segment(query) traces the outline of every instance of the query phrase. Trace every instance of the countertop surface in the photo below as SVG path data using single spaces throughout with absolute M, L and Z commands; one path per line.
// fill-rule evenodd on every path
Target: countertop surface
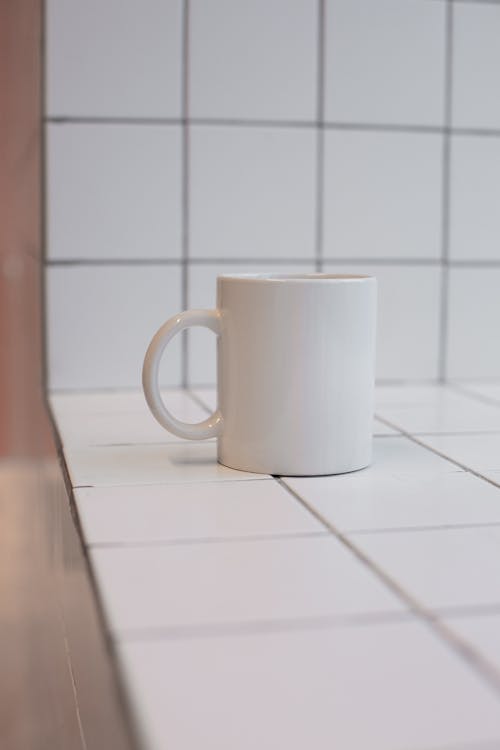
M 500 749 L 500 383 L 447 385 L 390 385 L 377 387 L 373 466 L 352 474 L 312 478 L 281 478 L 243 473 L 217 464 L 215 441 L 186 442 L 169 435 L 154 421 L 139 392 L 52 393 L 50 402 L 61 440 L 81 527 L 113 646 L 139 732 L 147 750 L 249 749 L 430 750 Z M 215 403 L 215 390 L 165 391 L 165 399 L 174 413 L 188 421 L 202 421 Z

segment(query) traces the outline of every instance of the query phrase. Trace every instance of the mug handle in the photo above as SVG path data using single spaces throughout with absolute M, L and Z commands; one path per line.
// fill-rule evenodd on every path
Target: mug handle
M 220 335 L 220 316 L 218 310 L 191 310 L 182 312 L 172 317 L 157 331 L 150 344 L 145 356 L 142 375 L 142 383 L 147 403 L 152 413 L 161 426 L 179 437 L 194 440 L 200 440 L 215 437 L 221 433 L 223 422 L 221 412 L 217 410 L 205 420 L 199 423 L 192 424 L 183 422 L 175 418 L 167 409 L 161 397 L 158 379 L 160 362 L 166 346 L 175 335 L 187 328 L 193 326 L 204 326 L 213 331 L 216 335 Z

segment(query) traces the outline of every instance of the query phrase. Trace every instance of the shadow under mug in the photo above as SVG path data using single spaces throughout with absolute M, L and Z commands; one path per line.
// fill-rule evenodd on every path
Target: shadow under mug
M 319 475 L 349 472 L 366 467 L 371 459 L 377 289 L 374 277 L 321 274 L 288 275 L 272 274 L 220 275 L 217 280 L 217 308 L 213 310 L 194 310 L 182 312 L 168 320 L 154 336 L 146 354 L 143 370 L 143 388 L 149 408 L 160 424 L 175 435 L 192 440 L 218 437 L 218 461 L 229 467 L 251 472 L 279 475 Z M 198 424 L 184 423 L 173 416 L 162 401 L 158 379 L 160 361 L 167 344 L 177 333 L 191 326 L 206 326 L 217 335 L 218 409 L 206 420 Z

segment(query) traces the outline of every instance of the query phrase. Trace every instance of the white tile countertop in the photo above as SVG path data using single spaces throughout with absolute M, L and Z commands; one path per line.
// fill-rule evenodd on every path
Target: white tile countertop
M 186 443 L 163 431 L 150 415 L 141 393 L 132 392 L 52 393 L 50 403 L 60 436 L 84 540 L 96 580 L 109 633 L 145 750 L 256 750 L 487 750 L 500 749 L 500 383 L 448 385 L 394 385 L 377 387 L 373 466 L 358 473 L 318 478 L 281 478 L 243 473 L 217 465 L 215 441 Z M 189 422 L 204 419 L 216 400 L 214 390 L 169 391 L 164 395 L 172 411 Z

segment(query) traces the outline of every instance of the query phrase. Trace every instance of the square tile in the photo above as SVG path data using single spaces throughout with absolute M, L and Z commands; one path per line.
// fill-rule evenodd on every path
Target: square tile
M 76 391 L 54 390 L 49 391 L 49 400 L 52 411 L 57 418 L 67 418 L 84 415 L 113 417 L 125 414 L 143 414 L 147 406 L 142 388 L 130 389 L 80 390 Z M 182 417 L 184 409 L 188 409 L 193 402 L 192 398 L 183 388 L 161 388 L 162 397 L 168 400 L 173 412 L 177 411 Z
M 261 258 L 305 259 L 313 260 L 315 231 L 316 167 L 316 135 L 313 130 L 254 127 L 193 127 L 191 129 L 191 164 L 190 185 L 191 197 L 190 228 L 190 256 L 200 258 L 244 258 L 254 260 Z
M 492 750 L 498 746 L 500 716 L 498 696 L 475 674 L 473 670 L 426 627 L 416 622 L 323 630 L 237 635 L 215 638 L 120 643 L 117 649 L 145 746 L 154 750 L 172 746 L 180 750 L 205 747 L 221 750 L 286 749 L 344 750 L 433 749 Z
M 94 388 L 140 387 L 142 365 L 146 350 L 154 333 L 165 320 L 180 309 L 180 269 L 174 266 L 162 267 L 147 266 L 93 267 L 51 267 L 46 270 L 47 297 L 48 369 L 50 387 L 75 389 Z M 169 346 L 162 369 L 162 383 L 172 385 L 180 382 L 180 341 L 174 341 Z
M 441 210 L 442 136 L 428 133 L 366 132 L 341 130 L 325 132 L 325 178 L 323 218 L 324 222 L 324 240 L 323 253 L 326 258 L 438 259 L 441 252 Z
M 440 408 L 443 402 L 456 393 L 453 387 L 440 383 L 420 383 L 409 382 L 395 384 L 385 383 L 377 384 L 375 390 L 375 408 L 383 414 L 387 407 L 392 408 L 417 406 Z
M 116 636 L 137 635 L 148 630 L 210 627 L 218 624 L 271 623 L 308 618 L 349 616 L 359 614 L 387 612 L 400 613 L 405 609 L 385 585 L 343 545 L 332 536 L 313 537 L 140 547 L 116 548 L 90 548 L 92 564 L 111 630 Z
M 431 480 L 445 474 L 455 473 L 461 470 L 429 449 L 412 441 L 406 437 L 393 436 L 389 438 L 381 436 L 373 438 L 373 457 L 372 464 L 366 468 L 358 471 L 346 474 L 346 478 L 366 478 L 375 481 L 392 478 L 400 480 L 425 479 Z
M 256 536 L 293 535 L 326 532 L 325 528 L 289 493 L 274 480 L 262 481 L 232 481 L 126 487 L 82 488 L 75 491 L 75 498 L 86 541 L 90 545 L 103 543 L 134 544 L 258 537 Z
M 181 1 L 177 0 L 143 0 L 140 6 L 133 0 L 87 0 L 83 3 L 76 0 L 48 0 L 46 10 L 46 46 L 47 114 L 55 116 L 172 117 L 179 117 L 181 109 Z
M 264 474 L 254 474 L 228 468 L 218 463 L 216 441 L 210 440 L 202 442 L 186 441 L 179 443 L 88 447 L 70 446 L 65 447 L 65 457 L 73 487 L 94 486 L 163 484 L 202 481 L 265 479 L 270 477 Z
M 188 272 L 188 308 L 212 309 L 216 307 L 216 281 L 218 275 L 229 273 L 258 273 L 262 272 L 293 273 L 305 273 L 314 272 L 314 265 L 312 261 L 298 265 L 278 264 L 274 265 L 266 263 L 265 267 L 261 264 L 231 264 L 231 263 L 203 265 L 190 265 Z M 216 383 L 216 339 L 212 332 L 202 328 L 193 328 L 188 331 L 189 373 L 189 383 L 208 384 Z
M 437 267 L 405 267 L 401 266 L 351 265 L 325 263 L 325 272 L 336 273 L 358 273 L 376 276 L 378 284 L 377 365 L 376 370 L 377 379 L 435 379 L 438 373 L 438 359 L 441 280 L 441 270 Z
M 427 445 L 470 469 L 489 476 L 491 471 L 500 472 L 500 434 L 475 434 L 465 435 L 430 435 L 422 436 L 421 440 Z
M 388 405 L 377 407 L 377 413 L 400 429 L 413 434 L 422 433 L 452 433 L 500 431 L 500 408 L 479 401 L 451 389 L 443 389 L 439 401 L 427 404 L 417 403 L 392 406 Z
M 375 564 L 387 574 L 404 590 L 422 605 L 432 609 L 500 604 L 500 580 L 498 573 L 500 562 L 500 529 L 496 526 L 482 527 L 405 531 L 356 535 L 353 540 L 357 548 L 361 549 Z
M 443 123 L 444 111 L 445 13 L 445 3 L 416 0 L 379 0 L 375 3 L 371 0 L 327 0 L 326 13 L 326 119 L 332 121 L 424 125 L 439 125 Z
M 177 442 L 184 442 L 183 439 L 167 431 L 158 423 L 149 410 L 143 393 L 137 394 L 139 401 L 136 405 L 136 393 L 128 400 L 132 403 L 127 408 L 125 398 L 122 396 L 123 410 L 117 411 L 114 404 L 109 407 L 105 405 L 99 410 L 91 405 L 96 401 L 90 395 L 87 400 L 89 410 L 85 411 L 78 408 L 71 409 L 70 405 L 61 403 L 61 396 L 51 399 L 52 409 L 63 446 L 96 446 Z M 168 409 L 179 419 L 186 422 L 200 422 L 206 420 L 207 413 L 182 390 L 177 390 L 164 393 L 163 398 Z
M 497 3 L 467 2 L 453 5 L 453 82 L 452 111 L 453 125 L 463 127 L 500 128 L 500 103 L 496 94 L 500 85 L 500 49 L 498 42 L 500 31 L 500 7 Z
M 373 432 L 374 436 L 394 436 L 399 434 L 397 430 L 387 425 L 379 419 L 374 418 L 373 423 Z
M 112 259 L 181 258 L 181 159 L 180 155 L 181 135 L 179 126 L 145 125 L 115 124 L 55 124 L 48 126 L 48 180 L 47 187 L 48 259 Z
M 488 662 L 500 673 L 500 640 L 498 636 L 500 632 L 500 613 L 495 614 L 482 614 L 477 616 L 463 617 L 456 617 L 447 619 L 446 624 L 450 629 L 456 633 L 470 645 Z
M 500 376 L 500 347 L 498 343 L 500 315 L 500 296 L 498 292 L 500 285 L 500 268 L 450 268 L 449 275 L 447 376 L 454 379 L 467 378 L 495 378 Z
M 307 478 L 291 478 L 286 480 L 287 484 L 339 531 L 351 533 L 379 530 L 459 526 L 470 524 L 500 523 L 500 489 L 465 472 L 445 473 L 433 475 L 394 476 L 390 474 L 362 472 L 360 474 Z
M 213 0 L 209 3 L 193 0 L 190 6 L 190 70 L 191 116 L 198 117 L 286 120 L 311 120 L 315 118 L 317 82 L 317 4 L 299 0 L 291 4 L 285 0 L 254 0 L 251 4 L 241 0 Z
M 500 247 L 498 241 L 500 230 L 500 222 L 497 197 L 500 191 L 500 141 L 496 137 L 452 136 L 451 162 L 450 211 L 450 256 L 452 260 L 500 260 Z

